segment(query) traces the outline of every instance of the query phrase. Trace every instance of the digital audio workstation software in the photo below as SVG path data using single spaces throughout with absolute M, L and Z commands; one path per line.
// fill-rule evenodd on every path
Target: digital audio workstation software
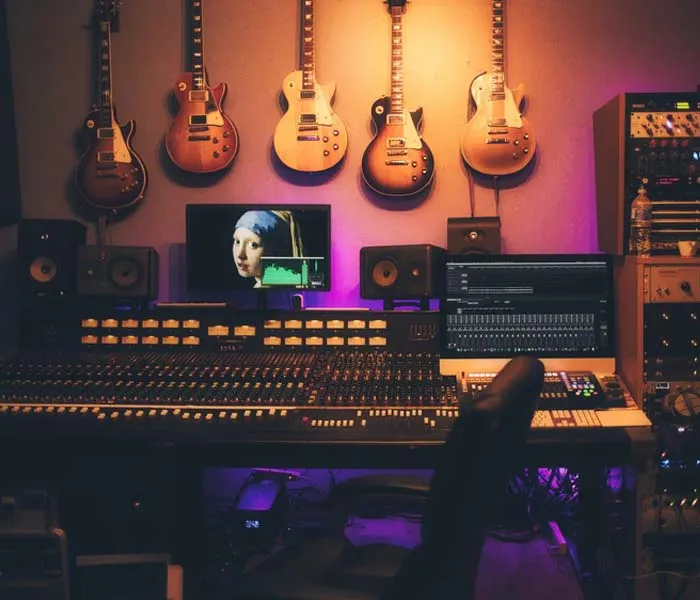
M 614 357 L 613 296 L 613 259 L 606 255 L 463 255 L 447 257 L 445 265 L 445 286 L 441 300 L 441 358 L 485 358 L 510 357 L 520 352 L 550 357 Z

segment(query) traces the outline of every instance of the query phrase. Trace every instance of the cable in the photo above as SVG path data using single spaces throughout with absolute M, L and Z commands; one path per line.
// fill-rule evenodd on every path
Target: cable
M 471 167 L 467 164 L 466 168 L 467 174 L 468 192 L 468 196 L 470 211 L 470 217 L 475 219 L 475 186 L 473 174 Z M 467 106 L 467 122 L 471 121 L 475 113 L 475 104 L 471 97 L 471 93 L 468 93 Z
M 499 180 L 499 176 L 493 176 L 493 188 L 495 208 L 496 216 L 500 217 L 500 195 Z

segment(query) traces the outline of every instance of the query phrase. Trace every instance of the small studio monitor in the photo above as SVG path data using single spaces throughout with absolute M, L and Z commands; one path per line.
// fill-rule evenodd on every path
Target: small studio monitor
M 399 300 L 410 299 L 427 299 L 439 296 L 439 285 L 440 263 L 444 258 L 445 253 L 444 249 L 428 244 L 364 247 L 360 251 L 360 294 L 362 298 L 369 299 Z
M 95 296 L 126 299 L 156 299 L 158 291 L 158 273 L 159 255 L 153 247 L 103 246 L 86 246 L 80 249 L 78 260 L 78 295 L 83 296 Z
M 471 218 L 449 218 L 447 224 L 448 253 L 455 255 L 480 254 L 501 254 L 500 217 L 473 217 Z
M 75 295 L 76 283 L 76 272 L 78 248 L 85 244 L 86 226 L 74 220 L 28 219 L 20 221 L 17 246 L 18 258 L 19 290 L 22 301 L 44 298 L 58 299 Z

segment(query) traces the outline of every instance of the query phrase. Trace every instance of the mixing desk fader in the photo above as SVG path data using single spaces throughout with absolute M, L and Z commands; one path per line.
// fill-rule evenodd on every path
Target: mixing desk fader
M 488 385 L 495 373 L 478 373 L 456 377 L 440 375 L 439 354 L 426 352 L 356 351 L 276 351 L 217 353 L 186 351 L 116 352 L 92 351 L 61 355 L 24 357 L 0 366 L 0 430 L 6 435 L 72 436 L 89 435 L 142 436 L 155 439 L 217 441 L 359 443 L 437 443 L 444 439 L 464 404 Z M 578 371 L 548 373 L 538 410 L 532 423 L 533 430 L 643 426 L 645 419 L 615 376 Z

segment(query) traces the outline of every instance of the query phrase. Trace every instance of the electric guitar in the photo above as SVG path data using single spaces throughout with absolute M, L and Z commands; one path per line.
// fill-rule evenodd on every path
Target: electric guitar
M 434 175 L 434 157 L 427 143 L 423 141 L 419 132 L 422 120 L 423 109 L 419 107 L 413 112 L 404 110 L 403 66 L 402 49 L 403 44 L 402 23 L 406 0 L 387 0 L 390 8 L 392 26 L 391 65 L 391 95 L 382 97 L 375 101 L 371 110 L 375 135 L 363 154 L 362 165 L 362 175 L 365 182 L 375 192 L 387 196 L 402 197 L 411 196 L 423 190 L 432 182 Z
M 536 141 L 532 128 L 520 111 L 524 95 L 524 86 L 521 84 L 512 91 L 505 86 L 505 0 L 492 0 L 492 61 L 490 74 L 485 72 L 477 76 L 471 84 L 470 91 L 476 110 L 464 129 L 461 141 L 461 153 L 464 160 L 472 169 L 485 175 L 500 176 L 513 174 L 525 168 L 535 155 Z
M 179 106 L 179 110 L 167 132 L 165 139 L 165 147 L 172 162 L 182 170 L 193 173 L 213 173 L 224 169 L 230 165 L 236 156 L 239 146 L 239 138 L 237 130 L 231 118 L 223 111 L 222 106 L 227 90 L 227 85 L 223 82 L 214 88 L 210 87 L 204 61 L 203 42 L 203 0 L 188 0 L 189 46 L 188 71 L 182 74 L 175 85 L 174 92 Z
M 301 70 L 292 71 L 284 80 L 282 89 L 289 107 L 275 129 L 273 144 L 276 155 L 283 164 L 292 170 L 309 173 L 326 171 L 339 163 L 346 154 L 348 139 L 346 127 L 332 109 L 331 105 L 335 92 L 335 82 L 321 85 L 316 81 L 315 70 L 314 25 L 314 0 L 301 0 Z
M 95 14 L 98 48 L 98 76 L 99 101 L 83 122 L 83 133 L 89 145 L 79 162 L 76 172 L 77 188 L 84 200 L 95 208 L 112 211 L 125 208 L 138 202 L 143 198 L 147 185 L 147 173 L 144 163 L 132 148 L 131 142 L 135 129 L 135 122 L 131 120 L 120 126 L 116 118 L 116 111 L 112 101 L 111 38 L 111 22 L 117 15 L 116 0 L 96 0 Z

